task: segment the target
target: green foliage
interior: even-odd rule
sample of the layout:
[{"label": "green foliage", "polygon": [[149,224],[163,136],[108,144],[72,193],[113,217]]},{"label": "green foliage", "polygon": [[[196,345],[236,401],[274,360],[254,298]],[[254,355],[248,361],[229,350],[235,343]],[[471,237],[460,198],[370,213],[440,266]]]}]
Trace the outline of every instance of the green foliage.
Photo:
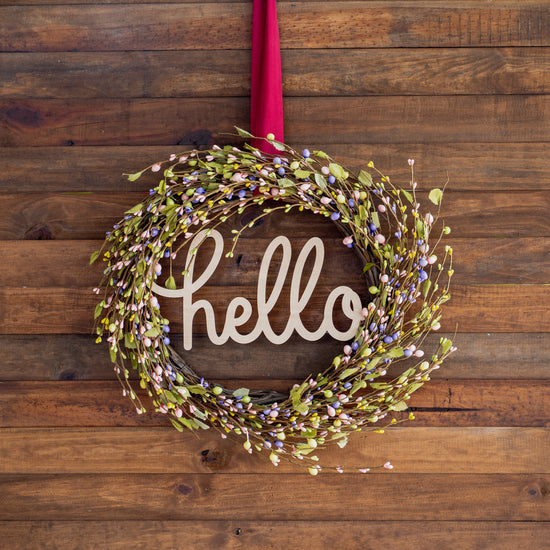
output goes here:
[{"label": "green foliage", "polygon": [[100,250],[93,252],[90,258],[89,264],[92,265],[96,260],[99,256],[100,254]]},{"label": "green foliage", "polygon": [[436,205],[440,205],[443,195],[443,193],[441,189],[435,188],[430,191],[429,196],[429,200]]},{"label": "green foliage", "polygon": [[[409,395],[416,391],[455,349],[449,338],[441,338],[436,354],[417,362],[425,336],[439,325],[440,306],[449,299],[449,280],[452,274],[452,249],[447,245],[435,264],[421,248],[431,239],[432,220],[418,210],[415,187],[398,189],[370,163],[356,177],[322,151],[302,154],[268,137],[283,161],[276,166],[271,155],[262,155],[249,145],[242,150],[230,146],[180,153],[127,177],[135,182],[147,169],[157,174],[156,191],[128,210],[107,237],[103,248],[91,255],[90,264],[103,255],[105,292],[94,310],[98,340],[107,339],[111,359],[125,391],[141,414],[146,409],[132,387],[128,367],[136,369],[142,389],[150,395],[156,408],[167,416],[178,431],[214,428],[219,432],[244,438],[244,449],[250,452],[266,450],[275,465],[281,457],[306,465],[314,476],[321,471],[315,451],[332,443],[344,448],[349,434],[364,429],[378,429],[383,418],[393,411],[406,411]],[[201,379],[169,345],[168,320],[164,319],[151,291],[160,274],[160,264],[169,264],[181,241],[184,248],[196,227],[209,227],[247,213],[248,208],[260,209],[264,217],[275,211],[305,210],[338,222],[345,245],[351,245],[361,260],[369,292],[354,339],[318,375],[294,386],[286,397],[271,391],[229,390]],[[442,189],[432,189],[428,199],[439,207],[443,194]],[[163,286],[174,291],[177,285],[171,267]],[[233,247],[225,255],[233,257],[235,244],[246,227],[233,229]],[[249,132],[237,128],[237,135],[248,140],[254,138]],[[420,261],[424,268],[422,277],[418,268]]]}]

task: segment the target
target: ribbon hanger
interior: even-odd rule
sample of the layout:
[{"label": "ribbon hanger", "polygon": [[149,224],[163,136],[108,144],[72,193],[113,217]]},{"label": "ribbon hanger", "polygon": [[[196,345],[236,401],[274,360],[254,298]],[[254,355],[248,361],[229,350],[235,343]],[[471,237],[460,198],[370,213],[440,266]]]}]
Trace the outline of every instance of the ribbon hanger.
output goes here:
[{"label": "ribbon hanger", "polygon": [[[284,141],[282,79],[279,32],[277,18],[276,0],[253,0],[251,79],[251,100],[250,123],[251,133],[256,136],[265,137],[270,133],[274,135],[277,141]],[[277,154],[276,149],[264,140],[252,140],[252,145],[267,154]]]}]

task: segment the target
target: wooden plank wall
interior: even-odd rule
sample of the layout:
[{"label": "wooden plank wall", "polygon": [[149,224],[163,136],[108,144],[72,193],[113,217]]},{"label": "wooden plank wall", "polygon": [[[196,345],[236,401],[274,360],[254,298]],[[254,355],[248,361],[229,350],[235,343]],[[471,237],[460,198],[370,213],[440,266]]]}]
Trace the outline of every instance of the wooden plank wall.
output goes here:
[{"label": "wooden plank wall", "polygon": [[[383,434],[353,439],[346,451],[324,452],[322,459],[350,467],[392,459],[393,472],[311,476],[285,464],[276,470],[267,462],[250,457],[237,445],[208,434],[199,437],[175,432],[160,415],[136,416],[115,382],[105,349],[92,344],[92,289],[101,272],[87,267],[87,259],[109,227],[148,189],[148,182],[127,183],[121,176],[175,150],[232,140],[225,133],[248,124],[251,2],[170,1],[0,0],[0,258],[0,533],[3,549],[63,548],[321,548],[546,548],[550,534],[550,290],[550,97],[550,4],[547,0],[446,2],[437,0],[279,2],[287,139],[293,146],[322,148],[355,169],[371,159],[397,181],[407,181],[407,158],[415,158],[419,183],[427,189],[449,180],[443,212],[453,231],[449,239],[455,251],[455,282],[442,331],[455,332],[459,350],[431,383],[413,396],[416,421]],[[208,376],[240,383],[282,386],[320,367],[335,347],[328,341],[306,349],[297,338],[280,350],[274,366],[269,347],[227,346],[222,354],[208,347],[200,333],[190,361]],[[260,247],[279,227],[274,219],[252,233],[239,264],[227,265],[228,281],[216,283],[211,296],[231,292],[230,285],[253,286]],[[302,237],[322,229],[297,219],[286,230]]]}]

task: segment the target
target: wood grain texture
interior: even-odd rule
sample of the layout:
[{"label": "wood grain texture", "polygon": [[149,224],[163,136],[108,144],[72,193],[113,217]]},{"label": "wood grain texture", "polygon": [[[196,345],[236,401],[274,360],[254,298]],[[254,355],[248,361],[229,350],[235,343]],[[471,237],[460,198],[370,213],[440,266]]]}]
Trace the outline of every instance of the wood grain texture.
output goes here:
[{"label": "wood grain texture", "polygon": [[[56,4],[61,5],[80,4],[78,5],[97,4],[180,4],[197,3],[197,0],[87,0],[57,0]],[[30,6],[48,4],[52,4],[51,0],[24,0],[24,2],[19,2],[16,0],[0,0],[0,5],[5,6],[12,6],[23,5]],[[390,2],[395,6],[411,6],[420,0],[374,0],[367,2],[373,6],[381,4],[390,4]],[[513,0],[497,0],[497,4],[499,8],[512,7],[518,6]],[[204,4],[212,2],[234,4],[242,3],[242,0],[200,0]],[[442,4],[441,0],[421,0],[424,7],[435,7]],[[542,0],[525,0],[521,3],[526,6],[535,7],[540,6]],[[333,2],[330,0],[299,0],[302,4],[310,3],[312,4]],[[476,7],[478,0],[467,0],[461,3],[465,7]],[[347,3],[357,3],[358,0],[339,0],[338,4]],[[286,2],[295,3],[297,0],[278,0],[281,4]]]},{"label": "wood grain texture", "polygon": [[[122,396],[122,390],[118,381],[60,382],[2,382],[2,392],[0,396],[0,428],[53,427],[131,427],[172,426],[166,416],[149,410],[146,414],[137,415],[130,399]],[[468,427],[472,426],[515,427],[550,427],[547,411],[550,394],[550,382],[546,380],[475,380],[433,380],[415,393],[409,402],[409,408],[417,416],[413,426],[430,427]],[[288,391],[293,384],[302,380],[247,380],[246,385],[252,389],[273,389],[279,391]],[[225,380],[225,385],[236,389],[244,384],[242,380]],[[145,405],[149,405],[147,395],[140,391],[135,391],[143,397]],[[409,413],[395,413],[398,419],[405,419]]]},{"label": "wood grain texture", "polygon": [[[197,0],[57,0],[56,4],[61,5],[80,4],[78,5],[97,4],[180,4],[197,3]],[[51,0],[24,0],[24,2],[19,2],[16,0],[0,0],[0,6],[13,6],[22,5],[31,6],[47,4],[52,4]],[[390,2],[395,6],[411,6],[420,0],[374,0],[367,2],[373,6],[381,4],[390,4]],[[518,4],[512,0],[497,0],[498,8],[514,7]],[[201,0],[201,3],[222,3],[235,4],[242,3],[242,0]],[[421,0],[424,7],[435,7],[442,4],[441,0]],[[521,3],[526,6],[535,7],[540,6],[542,0],[525,0]],[[312,4],[333,2],[330,0],[299,0],[302,4],[310,3]],[[478,0],[467,0],[461,3],[465,7],[476,7]],[[357,3],[358,0],[339,0],[338,4],[347,3]],[[295,3],[297,0],[279,0],[279,3]]]},{"label": "wood grain texture", "polygon": [[[452,300],[445,305],[445,314],[441,320],[442,331],[453,331],[459,327],[462,332],[548,332],[550,325],[549,297],[546,285],[453,285]],[[0,334],[63,334],[67,333],[90,334],[93,328],[92,313],[98,300],[92,289],[26,288],[0,288],[0,298],[5,306],[0,312]],[[208,298],[213,307],[218,323],[222,323],[227,306],[235,296],[248,297],[254,309],[255,299],[246,287],[205,287],[195,294],[196,298]],[[162,298],[160,302],[164,314],[170,319],[175,332],[181,331],[181,304],[179,300]],[[318,308],[324,305],[324,299],[313,297],[302,317],[306,326],[315,327],[319,320]],[[281,309],[274,312],[270,319],[274,330],[283,331],[289,314]],[[202,316],[197,315],[194,320],[194,333],[204,334],[206,327]],[[253,329],[254,317],[243,327],[243,331]],[[288,293],[281,292],[281,305],[288,302]],[[348,325],[340,325],[342,330]]]},{"label": "wood grain texture", "polygon": [[[80,5],[93,4],[163,4],[175,4],[196,3],[196,0],[56,0],[55,4],[62,5],[67,5],[76,4]],[[24,0],[24,2],[17,0],[0,0],[0,6],[16,6],[25,5],[27,6],[46,5],[52,4],[52,0]],[[238,3],[240,0],[201,0],[201,3]],[[326,1],[324,0],[300,0],[303,1]],[[283,2],[292,0],[278,0]]]},{"label": "wood grain texture", "polygon": [[[144,428],[108,428],[4,429],[0,430],[1,474],[59,474],[88,473],[92,474],[157,473],[254,473],[275,476],[281,473],[301,472],[301,468],[284,461],[275,469],[263,456],[246,454],[240,441],[223,440],[216,434],[205,434],[198,438],[189,432],[179,433],[170,428]],[[388,429],[385,433],[351,437],[344,453],[338,448],[323,449],[318,455],[324,464],[337,464],[344,468],[354,469],[359,465],[377,465],[385,463],[390,457],[396,473],[479,474],[549,474],[548,450],[550,446],[550,428],[433,428],[408,427]],[[166,456],[170,456],[170,464],[166,463]]]},{"label": "wood grain texture", "polygon": [[[123,217],[125,212],[143,199],[144,193],[25,193],[5,193],[0,204],[0,240],[47,240],[51,239],[84,240],[103,240],[107,231]],[[446,241],[450,244],[454,238],[473,238],[550,237],[550,220],[547,214],[550,206],[550,194],[546,191],[520,192],[492,191],[473,193],[466,191],[447,191],[441,205],[440,216],[453,231]],[[246,232],[248,237],[273,238],[283,231],[288,235],[292,235],[292,224],[298,216],[289,216],[290,223],[283,222],[285,215],[265,217],[263,222]],[[312,234],[323,233],[329,221],[325,217],[308,213],[298,214],[307,220]],[[424,212],[435,211],[436,207],[427,200],[427,193],[423,191],[417,194]],[[223,226],[232,227],[240,222],[233,217]]]},{"label": "wood grain texture", "polygon": [[[294,519],[334,521],[342,518],[342,502],[360,502],[362,506],[348,506],[345,513],[348,520],[372,520],[372,508],[376,507],[378,520],[392,519],[426,521],[443,520],[449,517],[461,520],[549,521],[550,505],[545,496],[550,488],[548,475],[502,474],[480,475],[462,474],[416,474],[372,475],[366,483],[359,474],[340,475],[327,473],[318,478],[313,478],[307,474],[282,474],[268,478],[258,474],[229,474],[221,476],[205,474],[67,475],[0,475],[0,520],[16,520],[22,516],[29,520],[54,520],[61,516],[73,520],[126,520],[135,518],[136,510],[144,517],[162,520],[187,519],[290,520]],[[414,491],[415,499],[409,498]]]},{"label": "wood grain texture", "polygon": [[[285,136],[288,143],[331,144],[371,143],[384,144],[408,143],[499,142],[550,142],[550,95],[491,95],[487,96],[451,96],[321,97],[317,98],[289,97],[284,102],[286,121]],[[170,145],[195,143],[210,145],[214,142],[227,143],[235,126],[248,127],[249,103],[248,98],[160,98],[156,99],[7,99],[0,101],[0,146],[121,145]]]},{"label": "wood grain texture", "polygon": [[[425,188],[441,186],[448,180],[447,190],[537,191],[550,189],[550,143],[466,143],[444,144],[435,143],[421,144],[408,143],[398,144],[323,144],[323,148],[345,167],[358,172],[371,160],[396,183],[405,184],[410,176],[407,158],[415,158],[415,174],[420,185]],[[181,146],[84,146],[80,147],[0,147],[0,162],[3,168],[0,174],[0,191],[14,193],[36,191],[36,182],[29,174],[40,174],[40,192],[111,192],[148,191],[155,180],[146,174],[135,182],[130,182],[121,174],[134,172],[191,147]],[[295,147],[300,150],[311,145],[307,143],[296,143]]]},{"label": "wood grain texture", "polygon": [[[448,358],[441,369],[433,372],[432,378],[439,379],[492,380],[521,378],[532,380],[550,378],[548,359],[550,352],[550,333],[433,333],[426,338],[424,350],[436,350],[440,336],[452,338],[459,351]],[[116,380],[106,345],[95,345],[95,336],[66,334],[62,335],[0,335],[0,347],[2,354],[0,365],[0,381]],[[317,372],[327,367],[327,362],[340,351],[341,343],[323,340],[306,346],[301,338],[293,336],[284,346],[278,346],[275,350],[262,341],[246,346],[228,343],[221,347],[211,344],[206,336],[194,335],[192,350],[185,352],[184,357],[200,373],[208,379],[214,378],[223,379],[229,376],[243,381],[249,378],[273,378],[304,379],[312,372]],[[172,334],[173,343],[181,345],[181,334]],[[224,359],[231,365],[231,371],[220,358],[222,350]],[[278,360],[275,366],[271,360],[275,352]],[[24,349],[24,360],[20,355]]]},{"label": "wood grain texture", "polygon": [[[550,48],[439,48],[328,50],[303,49],[282,51],[283,92],[286,97],[303,96],[431,95],[528,94],[548,93],[550,89]],[[0,53],[0,65],[3,69],[3,79],[0,83],[0,98],[119,98],[200,97],[229,97],[250,96],[250,52],[246,50],[192,51],[183,52],[165,51],[114,52]],[[120,78],[120,74],[129,74],[132,78]]]},{"label": "wood grain texture", "polygon": [[[463,332],[548,332],[550,325],[550,298],[546,285],[453,285],[451,301],[445,304],[444,315],[441,320],[442,331],[454,331],[459,328]],[[93,312],[98,300],[92,289],[48,288],[39,289],[33,288],[0,288],[0,299],[4,306],[0,312],[0,334],[90,334],[93,329]],[[235,296],[245,296],[255,308],[255,295],[249,287],[204,287],[193,295],[198,299],[207,298],[212,304],[220,333],[228,304]],[[181,332],[182,309],[180,300],[163,298],[159,301],[164,315],[170,319],[174,332]],[[325,300],[321,296],[312,298],[302,316],[305,326],[316,327],[320,322],[319,309],[324,307]],[[282,332],[288,319],[288,313],[282,307],[269,316],[273,329]],[[205,334],[206,327],[202,315],[197,315],[194,320],[193,334]],[[243,333],[253,328],[254,317],[242,327]],[[286,291],[281,293],[281,304],[287,304],[289,295]],[[350,326],[342,324],[340,330]]]},{"label": "wood grain texture", "polygon": [[[16,288],[20,286],[41,288],[46,287],[86,288],[99,284],[105,267],[101,261],[89,266],[89,260],[92,253],[101,248],[103,241],[75,240],[0,241],[0,255],[6,266],[2,276],[2,286]],[[468,238],[454,238],[448,241],[452,246],[455,260],[453,284],[542,284],[550,281],[550,237],[507,237],[503,238],[478,238],[474,241]],[[222,261],[219,269],[212,276],[211,281],[219,285],[223,281],[228,287],[236,284],[256,286],[262,257],[272,238],[246,238],[245,232],[236,257],[231,261]],[[324,280],[329,284],[335,283],[357,285],[363,280],[360,262],[355,265],[353,253],[341,246],[341,238],[332,236],[337,232],[331,223],[315,234],[324,241],[326,258],[323,273]],[[306,218],[295,217],[296,229],[292,228],[293,261],[309,237]],[[201,273],[210,257],[205,253],[196,259],[196,272]],[[274,272],[279,267],[279,258],[274,257],[272,264]],[[345,271],[341,265],[349,266]]]},{"label": "wood grain texture", "polygon": [[465,548],[488,548],[487,543],[502,550],[515,550],[519,548],[543,548],[550,535],[550,526],[545,522],[473,521],[361,521],[347,520],[331,521],[329,530],[325,521],[251,521],[247,520],[171,521],[144,520],[140,521],[10,521],[0,522],[0,532],[11,550],[32,550],[46,546],[52,550],[60,550],[76,545],[83,550],[96,550],[101,547],[116,550],[126,550],[130,547],[145,550],[153,547],[172,548],[180,546],[182,542],[196,550],[219,548],[230,550],[256,547],[260,540],[264,550],[273,550],[283,547],[291,548],[298,541],[306,540],[311,548],[336,547],[347,544],[349,548],[361,548],[365,550],[375,550],[381,546],[385,547],[410,545],[417,550],[436,550],[453,547],[457,541],[463,542]]},{"label": "wood grain texture", "polygon": [[[475,2],[462,3],[456,7],[440,0],[413,5],[409,3],[361,2],[317,2],[282,3],[278,10],[282,49],[309,48],[406,47],[538,46],[550,45],[549,14],[540,3],[519,5],[508,2],[494,2],[488,7]],[[0,7],[3,30],[0,40],[0,51],[95,51],[215,49],[245,49],[250,48],[251,4],[242,2],[217,6],[209,3],[201,4],[168,5],[156,4],[118,5],[48,6],[47,10],[30,6]],[[24,28],[19,24],[23,18],[26,24]]]},{"label": "wood grain texture", "polygon": [[[130,184],[122,176],[174,152],[239,141],[224,132],[248,126],[251,1],[171,0],[0,0],[0,259],[0,546],[11,549],[290,548],[521,549],[547,547],[550,534],[549,480],[550,326],[549,280],[550,100],[550,13],[547,0],[468,0],[454,4],[441,0],[279,1],[287,141],[297,148],[324,149],[346,167],[357,171],[371,160],[398,185],[408,185],[408,158],[415,158],[415,177],[423,190],[449,183],[443,209],[455,255],[455,284],[444,314],[443,336],[455,335],[459,350],[409,402],[417,420],[379,434],[351,438],[346,450],[332,449],[319,453],[323,462],[353,468],[393,461],[394,472],[312,476],[286,463],[275,470],[265,458],[247,455],[239,441],[222,440],[214,433],[178,434],[161,414],[137,415],[114,377],[105,345],[95,346],[91,318],[101,267],[87,267],[87,258],[113,223],[151,187],[151,177]],[[234,388],[243,386],[286,389],[324,367],[343,344],[327,340],[306,345],[298,336],[277,349],[260,340],[252,345],[215,347],[199,333],[186,357],[199,373]],[[329,286],[338,281],[358,282],[358,269],[339,274],[332,264],[348,264],[327,225],[305,220],[285,226],[275,223],[259,225],[243,244],[242,256],[214,276],[210,292],[221,316],[230,297],[255,291],[256,270],[263,246],[281,229],[299,245],[309,234],[322,234],[337,254],[325,274]],[[162,306],[173,322],[172,340],[181,343],[179,305]],[[440,334],[433,332],[422,347],[429,355]]]}]

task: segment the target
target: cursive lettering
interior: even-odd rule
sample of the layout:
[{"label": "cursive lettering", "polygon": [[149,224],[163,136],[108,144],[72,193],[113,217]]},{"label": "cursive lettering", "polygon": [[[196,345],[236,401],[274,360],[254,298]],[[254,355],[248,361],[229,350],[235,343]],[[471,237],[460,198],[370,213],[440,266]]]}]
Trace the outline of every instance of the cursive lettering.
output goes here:
[{"label": "cursive lettering", "polygon": [[[271,327],[269,316],[279,298],[288,274],[292,252],[289,239],[284,236],[277,236],[268,246],[263,256],[258,277],[257,298],[257,321],[253,330],[247,334],[240,333],[237,329],[249,321],[253,312],[253,307],[249,300],[243,297],[236,297],[232,299],[226,311],[225,321],[221,335],[216,330],[214,310],[209,301],[203,299],[193,302],[193,294],[203,286],[213,274],[223,255],[223,236],[216,230],[208,231],[204,230],[197,233],[190,244],[186,260],[187,272],[183,282],[183,288],[174,290],[164,288],[154,283],[152,289],[155,293],[166,297],[183,299],[183,348],[189,351],[192,347],[192,329],[194,316],[200,310],[204,310],[208,337],[216,345],[224,344],[230,339],[238,343],[245,344],[251,343],[262,334],[273,344],[282,344],[288,340],[294,331],[307,341],[317,341],[327,333],[335,339],[343,341],[354,337],[361,320],[362,305],[359,295],[348,286],[339,286],[330,293],[325,303],[323,320],[317,330],[311,331],[304,327],[301,316],[311,298],[320,276],[324,260],[324,247],[321,239],[314,237],[308,240],[300,252],[293,271],[290,290],[290,315],[283,333],[277,334]],[[197,279],[193,277],[197,250],[206,238],[213,238],[215,247],[209,263]],[[279,247],[282,249],[282,258],[273,288],[267,297],[267,279],[273,256]],[[333,319],[334,307],[339,297],[342,297],[342,311],[351,322],[348,330],[340,331],[334,326]],[[308,280],[301,294],[300,284],[307,259],[314,252],[314,265]]]}]

